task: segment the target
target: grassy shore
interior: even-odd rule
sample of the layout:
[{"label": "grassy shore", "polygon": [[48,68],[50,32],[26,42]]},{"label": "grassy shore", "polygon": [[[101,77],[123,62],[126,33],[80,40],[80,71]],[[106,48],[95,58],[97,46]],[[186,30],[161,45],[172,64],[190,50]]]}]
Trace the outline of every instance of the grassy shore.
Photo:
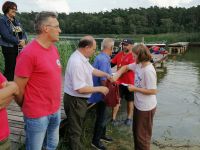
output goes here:
[{"label": "grassy shore", "polygon": [[[113,127],[108,121],[107,130],[107,135],[113,138],[114,141],[111,143],[104,143],[108,150],[132,150],[134,147],[133,141],[132,134],[131,126],[128,127],[124,125],[119,125],[121,126]],[[95,119],[95,105],[92,109],[88,110],[88,111],[85,118],[86,118],[85,120],[84,127],[81,139],[82,143],[83,143],[84,149],[89,150],[93,149],[91,146],[91,142],[93,134],[94,125]],[[67,143],[65,142],[65,138],[61,138],[60,141],[58,148],[58,150],[67,150],[69,149]],[[110,109],[110,113],[111,115],[111,111]]]}]

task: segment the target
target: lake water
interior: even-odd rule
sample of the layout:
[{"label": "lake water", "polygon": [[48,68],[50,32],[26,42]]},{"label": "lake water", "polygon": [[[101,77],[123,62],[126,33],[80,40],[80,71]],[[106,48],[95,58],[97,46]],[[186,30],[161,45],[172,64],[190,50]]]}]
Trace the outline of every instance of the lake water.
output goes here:
[{"label": "lake water", "polygon": [[200,47],[189,47],[185,54],[180,56],[176,56],[169,58],[166,64],[166,70],[164,73],[158,74],[158,88],[159,92],[157,96],[158,103],[156,115],[154,120],[153,135],[153,141],[159,145],[167,146],[171,145],[176,146],[191,146],[193,145],[200,146]]}]

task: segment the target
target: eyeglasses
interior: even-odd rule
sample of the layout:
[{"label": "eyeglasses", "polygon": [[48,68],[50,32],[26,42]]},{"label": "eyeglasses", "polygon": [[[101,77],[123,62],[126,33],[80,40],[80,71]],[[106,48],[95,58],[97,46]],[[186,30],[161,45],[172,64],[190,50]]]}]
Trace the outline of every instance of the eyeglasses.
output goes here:
[{"label": "eyeglasses", "polygon": [[59,29],[61,27],[59,25],[55,26],[51,25],[45,25],[51,27],[52,27],[56,29]]}]

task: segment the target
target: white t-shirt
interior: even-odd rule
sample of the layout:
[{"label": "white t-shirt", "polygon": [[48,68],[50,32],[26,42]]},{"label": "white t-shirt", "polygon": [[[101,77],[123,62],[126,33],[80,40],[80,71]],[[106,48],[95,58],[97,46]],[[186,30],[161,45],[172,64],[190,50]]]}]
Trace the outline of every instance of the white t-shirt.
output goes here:
[{"label": "white t-shirt", "polygon": [[70,57],[66,68],[64,86],[64,92],[72,96],[79,97],[89,98],[92,95],[90,94],[81,94],[76,91],[77,90],[86,86],[93,86],[92,73],[94,69],[92,65],[90,64],[88,59],[77,50],[70,56]]},{"label": "white t-shirt", "polygon": [[[157,89],[157,79],[156,72],[152,64],[150,64],[146,66],[143,68],[142,69],[141,64],[136,64],[132,63],[134,64],[129,64],[128,67],[131,70],[135,71],[135,83],[134,85],[139,88],[150,89]],[[157,103],[156,95],[146,95],[139,92],[134,92],[134,96],[135,96],[134,104],[136,108],[142,111],[147,111],[151,110],[156,107]]]}]

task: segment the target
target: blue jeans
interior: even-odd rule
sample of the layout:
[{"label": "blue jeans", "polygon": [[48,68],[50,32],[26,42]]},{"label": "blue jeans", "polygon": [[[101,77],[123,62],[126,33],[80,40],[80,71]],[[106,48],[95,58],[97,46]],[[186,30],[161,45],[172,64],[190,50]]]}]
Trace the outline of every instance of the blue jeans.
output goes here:
[{"label": "blue jeans", "polygon": [[26,150],[41,150],[42,148],[42,147],[47,150],[55,150],[58,144],[59,140],[59,127],[61,119],[60,109],[59,111],[53,114],[39,118],[28,118],[24,116],[25,128],[26,136],[26,140],[25,142],[26,146]]}]

